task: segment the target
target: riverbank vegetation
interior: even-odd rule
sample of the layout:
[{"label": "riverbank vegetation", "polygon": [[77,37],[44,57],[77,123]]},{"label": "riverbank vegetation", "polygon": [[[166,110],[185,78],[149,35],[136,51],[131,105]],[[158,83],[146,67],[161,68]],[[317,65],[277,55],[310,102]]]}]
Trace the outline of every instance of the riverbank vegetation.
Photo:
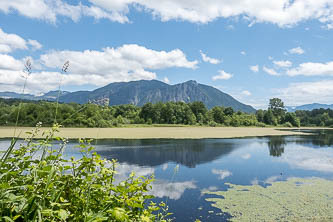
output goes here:
[{"label": "riverbank vegetation", "polygon": [[18,146],[16,144],[17,140],[13,139],[9,148],[4,152],[0,153],[0,221],[128,221],[169,221],[165,218],[169,215],[165,203],[156,204],[149,200],[154,197],[148,194],[153,178],[137,177],[132,172],[125,181],[117,181],[116,160],[104,160],[94,151],[89,141],[80,141],[78,148],[82,154],[81,158],[65,158],[63,154],[66,147],[67,141],[56,136],[58,127],[54,126],[49,132],[44,132],[45,139],[41,140],[33,139],[39,132],[39,126],[34,130],[26,141]]},{"label": "riverbank vegetation", "polygon": [[[297,111],[294,113],[286,112],[281,100],[276,98],[270,100],[269,110],[257,110],[256,114],[251,114],[235,111],[230,107],[215,107],[209,110],[205,106],[202,102],[184,103],[185,102],[148,103],[141,107],[130,105],[106,106],[101,106],[93,104],[59,104],[56,118],[58,123],[66,127],[116,127],[121,125],[136,124],[165,124],[219,126],[256,126],[260,127],[271,126],[300,127],[298,126],[312,126],[329,127],[333,125],[333,110],[327,109],[320,109],[309,111]],[[25,101],[13,99],[0,99],[0,126],[15,126],[16,122],[17,113],[20,108],[20,113],[19,126],[34,126],[41,121],[44,126],[52,126],[54,122],[57,103],[45,101]]]}]

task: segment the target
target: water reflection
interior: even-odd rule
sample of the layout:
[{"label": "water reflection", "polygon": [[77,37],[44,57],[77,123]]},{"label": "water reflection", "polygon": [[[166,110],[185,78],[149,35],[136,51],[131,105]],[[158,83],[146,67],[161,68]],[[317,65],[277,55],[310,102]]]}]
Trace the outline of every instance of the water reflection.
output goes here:
[{"label": "water reflection", "polygon": [[184,165],[190,168],[194,168],[199,164],[210,162],[223,156],[228,154],[237,147],[237,143],[225,140],[115,140],[113,143],[112,149],[102,149],[100,145],[98,151],[100,155],[110,159],[114,158],[122,163],[124,162],[141,166],[157,166],[172,162]]},{"label": "water reflection", "polygon": [[[153,189],[148,193],[157,197],[161,198],[165,197],[169,199],[176,200],[180,199],[184,192],[188,189],[196,189],[197,187],[195,181],[191,180],[192,181],[170,181],[163,179],[157,179],[151,184]],[[117,166],[116,183],[121,181],[125,181],[130,173],[134,172],[137,177],[144,176],[149,177],[155,173],[155,168],[151,167],[143,167],[131,164],[122,163]]]},{"label": "water reflection", "polygon": [[[282,136],[236,139],[213,139],[191,140],[101,140],[97,141],[96,151],[105,158],[117,158],[119,163],[117,170],[117,181],[125,180],[133,170],[137,176],[149,176],[154,174],[156,179],[152,184],[152,194],[164,202],[167,198],[170,209],[177,221],[194,221],[198,219],[205,221],[227,221],[227,217],[221,215],[204,199],[208,197],[201,194],[201,190],[215,191],[228,189],[227,183],[246,185],[257,184],[261,186],[267,186],[276,181],[285,180],[291,177],[316,177],[332,179],[333,175],[333,131],[325,130],[316,135],[298,136]],[[77,141],[72,141],[66,151],[66,156],[80,156],[79,151],[75,147]],[[9,141],[0,141],[0,147],[8,147]],[[187,167],[180,167],[175,176],[175,167],[178,163]]]},{"label": "water reflection", "polygon": [[291,149],[291,146],[286,153],[278,161],[288,163],[291,167],[299,169],[316,171],[333,173],[333,149],[320,148],[315,149],[300,145],[294,145]]},{"label": "water reflection", "polygon": [[270,156],[279,157],[284,153],[284,148],[286,144],[285,137],[281,136],[274,136],[269,138],[268,145]]}]

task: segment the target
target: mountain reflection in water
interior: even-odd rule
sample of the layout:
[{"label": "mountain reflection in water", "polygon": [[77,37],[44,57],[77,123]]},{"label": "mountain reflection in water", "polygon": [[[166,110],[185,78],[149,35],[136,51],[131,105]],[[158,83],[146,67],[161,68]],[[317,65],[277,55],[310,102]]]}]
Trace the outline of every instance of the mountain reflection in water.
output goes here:
[{"label": "mountain reflection in water", "polygon": [[[199,164],[210,162],[223,156],[228,154],[237,147],[235,143],[224,141],[219,141],[206,139],[204,140],[122,140],[102,141],[99,145],[98,153],[102,156],[110,159],[114,158],[120,162],[124,162],[141,166],[158,166],[170,162],[181,164],[190,168],[194,168]],[[101,149],[101,146],[105,146],[102,144],[109,144],[111,141],[113,145],[112,149]]]}]

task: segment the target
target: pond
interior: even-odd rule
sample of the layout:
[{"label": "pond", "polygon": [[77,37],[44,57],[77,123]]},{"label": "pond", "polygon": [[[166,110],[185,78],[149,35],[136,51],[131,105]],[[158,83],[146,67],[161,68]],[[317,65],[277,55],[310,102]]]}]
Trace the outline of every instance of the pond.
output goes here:
[{"label": "pond", "polygon": [[[162,201],[166,202],[176,221],[194,221],[198,218],[202,221],[227,221],[231,218],[230,214],[212,206],[212,202],[206,199],[217,196],[213,194],[207,194],[207,192],[220,191],[227,191],[231,184],[249,186],[258,185],[266,188],[278,181],[286,181],[290,178],[321,178],[327,180],[333,180],[333,131],[326,130],[324,131],[313,131],[311,135],[297,136],[282,136],[226,139],[174,140],[170,139],[138,140],[98,140],[96,146],[96,151],[102,156],[109,159],[116,158],[120,164],[117,169],[119,179],[125,179],[130,172],[134,171],[139,176],[148,176],[154,173],[156,180],[153,185],[152,194],[156,196],[156,201]],[[66,156],[79,156],[79,152],[74,147],[76,142],[71,142],[66,152]],[[1,140],[0,144],[2,148],[8,144],[8,140]]]}]

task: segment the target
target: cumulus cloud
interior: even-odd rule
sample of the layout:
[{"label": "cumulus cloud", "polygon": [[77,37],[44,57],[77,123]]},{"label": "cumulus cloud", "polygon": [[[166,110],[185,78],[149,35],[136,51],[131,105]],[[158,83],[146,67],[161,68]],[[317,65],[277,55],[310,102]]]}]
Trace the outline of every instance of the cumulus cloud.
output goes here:
[{"label": "cumulus cloud", "polygon": [[321,81],[307,82],[291,83],[288,87],[280,89],[276,89],[277,96],[283,100],[286,104],[295,105],[299,105],[313,103],[320,103],[333,104],[332,94],[333,96],[333,80],[323,80]]},{"label": "cumulus cloud", "polygon": [[163,82],[169,84],[170,82],[168,78],[166,77],[164,77],[163,80]]},{"label": "cumulus cloud", "polygon": [[212,169],[212,173],[216,175],[218,175],[218,179],[221,180],[225,179],[227,177],[231,176],[232,174],[233,173],[227,170]]},{"label": "cumulus cloud", "polygon": [[240,93],[244,96],[251,96],[251,92],[247,91],[249,90],[245,90]]},{"label": "cumulus cloud", "polygon": [[114,0],[110,1],[104,0],[88,0],[89,4],[83,4],[71,5],[62,0],[9,0],[0,2],[0,10],[6,13],[15,11],[27,17],[46,20],[51,22],[55,22],[58,16],[65,16],[70,18],[75,21],[79,20],[81,16],[90,16],[96,19],[103,18],[122,23],[129,22],[128,15],[130,12],[130,7],[142,11],[150,13],[155,17],[159,17],[163,21],[178,20],[187,21],[193,23],[208,23],[220,18],[229,18],[240,17],[249,22],[250,26],[256,23],[272,23],[282,27],[289,27],[307,20],[317,20],[325,25],[333,23],[333,2],[330,0],[296,0],[292,1],[288,0],[276,0],[272,1],[252,0],[253,1],[243,0],[234,1],[226,0],[198,0],[194,1],[182,0],[166,0],[162,1],[150,0]]},{"label": "cumulus cloud", "polygon": [[259,72],[259,65],[253,65],[255,66],[250,66],[250,70],[254,72]]},{"label": "cumulus cloud", "polygon": [[295,47],[297,48],[293,48],[288,51],[290,54],[296,54],[300,55],[305,53],[305,51],[300,47]]},{"label": "cumulus cloud", "polygon": [[321,63],[317,63],[309,62],[307,63],[303,63],[298,66],[298,67],[291,69],[287,71],[287,75],[292,76],[302,75],[307,76],[326,76],[324,75],[332,76],[333,74],[333,62]]},{"label": "cumulus cloud", "polygon": [[117,11],[107,11],[95,5],[84,5],[81,3],[74,5],[69,4],[62,0],[11,0],[9,1],[0,1],[0,11],[6,13],[17,12],[22,15],[30,18],[44,20],[53,23],[57,22],[57,17],[62,16],[67,17],[71,19],[76,22],[83,16],[87,16],[92,17],[96,19],[101,19],[103,18],[122,23],[128,22],[128,18],[121,13]]},{"label": "cumulus cloud", "polygon": [[266,22],[276,24],[281,27],[286,27],[291,26],[303,21],[313,19],[318,20],[323,23],[332,23],[333,17],[333,2],[330,0],[296,0],[292,1],[286,0],[276,0],[272,1],[252,0],[253,1],[243,0],[234,1],[226,0],[198,0],[194,1],[182,0],[166,0],[162,1],[150,0],[115,0],[111,1],[101,0],[90,0],[94,5],[114,13],[118,13],[124,16],[129,13],[129,6],[140,6],[136,8],[142,8],[146,9],[145,11],[149,12],[155,17],[159,17],[162,21],[177,20],[182,20],[194,23],[206,23],[211,22],[219,18],[224,18],[241,17],[250,22],[250,26],[254,23],[261,23]]},{"label": "cumulus cloud", "polygon": [[270,75],[277,76],[280,74],[278,73],[273,69],[269,68],[268,68],[265,66],[263,67],[263,71]]},{"label": "cumulus cloud", "polygon": [[0,27],[0,53],[9,53],[15,50],[19,50],[18,49],[22,50],[26,50],[30,47],[27,46],[31,46],[32,49],[40,49],[42,46],[38,41],[34,40],[27,40],[27,41],[21,37],[15,34],[11,34],[5,33]]},{"label": "cumulus cloud", "polygon": [[42,48],[42,46],[38,41],[29,39],[28,42],[29,45],[31,46],[33,50],[37,50]]},{"label": "cumulus cloud", "polygon": [[209,57],[204,53],[200,50],[200,53],[203,61],[209,63],[213,64],[217,64],[221,63],[221,60]]},{"label": "cumulus cloud", "polygon": [[292,62],[291,62],[287,60],[283,61],[284,60],[280,61],[273,61],[274,64],[279,68],[287,68],[292,66]]},{"label": "cumulus cloud", "polygon": [[29,49],[29,45],[32,50],[43,48],[42,47],[42,46],[38,41],[29,39],[30,40],[26,40],[19,36],[20,35],[13,34],[9,34],[5,32],[0,28],[0,53],[8,53],[12,52],[16,50],[25,50]]},{"label": "cumulus cloud", "polygon": [[[61,78],[63,85],[81,85],[88,84],[98,86],[102,86],[112,82],[129,81],[145,79],[147,80],[156,79],[156,73],[152,71],[173,67],[196,69],[198,61],[188,61],[185,54],[181,50],[177,49],[170,51],[158,51],[150,49],[137,45],[124,45],[117,48],[106,48],[100,51],[89,50],[83,51],[53,51],[42,55],[38,61],[48,70],[61,70],[65,61],[70,60],[70,65],[69,72],[65,74],[47,71],[43,72],[33,72],[28,80],[28,87],[27,91],[34,93],[40,91],[45,92],[56,88]],[[16,86],[21,86],[20,77],[22,75],[23,63],[10,56],[0,54],[0,83],[3,91],[9,84],[13,91],[18,91]]]},{"label": "cumulus cloud", "polygon": [[19,60],[16,60],[14,57],[4,54],[0,54],[0,69],[17,70],[22,70],[24,66],[23,67],[23,63]]},{"label": "cumulus cloud", "polygon": [[212,77],[213,82],[214,81],[219,80],[227,80],[233,77],[233,75],[224,71],[225,70],[219,70],[218,72],[221,74]]}]

